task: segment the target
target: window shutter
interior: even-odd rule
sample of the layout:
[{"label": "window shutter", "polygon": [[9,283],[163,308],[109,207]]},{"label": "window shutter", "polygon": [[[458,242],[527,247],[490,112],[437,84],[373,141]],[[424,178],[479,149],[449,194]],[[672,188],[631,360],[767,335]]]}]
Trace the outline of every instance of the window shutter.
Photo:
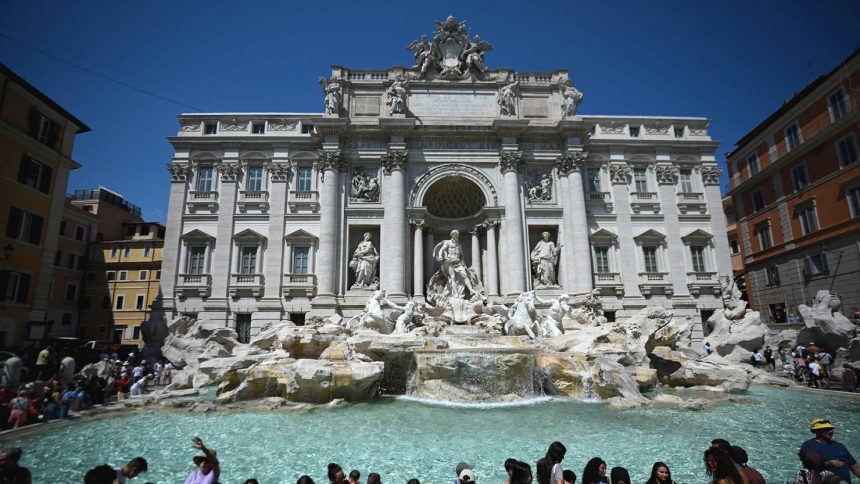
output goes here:
[{"label": "window shutter", "polygon": [[29,285],[30,275],[21,273],[19,281],[18,295],[17,302],[23,304],[27,303],[27,298],[29,289]]},{"label": "window shutter", "polygon": [[29,170],[30,160],[29,156],[23,155],[21,159],[19,170],[18,181],[21,183],[27,183],[27,175]]},{"label": "window shutter", "polygon": [[41,115],[38,110],[33,106],[30,110],[29,120],[30,126],[30,135],[34,137],[38,135],[39,124],[39,120]]},{"label": "window shutter", "polygon": [[48,135],[46,144],[50,147],[56,149],[55,145],[57,140],[59,129],[59,124],[53,121],[49,121]]},{"label": "window shutter", "polygon": [[20,239],[20,233],[22,218],[22,214],[21,210],[15,207],[10,207],[9,220],[8,218],[6,235],[11,238],[16,239]]},{"label": "window shutter", "polygon": [[46,194],[50,194],[52,181],[53,169],[46,165],[42,165],[42,172],[40,182],[39,190]]},{"label": "window shutter", "polygon": [[30,225],[30,231],[28,239],[28,242],[39,245],[41,236],[41,231],[43,222],[43,218],[37,215],[30,214],[32,221]]},{"label": "window shutter", "polygon": [[8,285],[9,275],[9,271],[4,270],[0,270],[0,301],[4,301],[6,296]]}]

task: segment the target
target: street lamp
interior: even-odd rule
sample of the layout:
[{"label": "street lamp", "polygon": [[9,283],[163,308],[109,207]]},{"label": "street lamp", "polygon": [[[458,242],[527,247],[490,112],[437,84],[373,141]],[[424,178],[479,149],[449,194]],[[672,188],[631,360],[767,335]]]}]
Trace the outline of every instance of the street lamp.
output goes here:
[{"label": "street lamp", "polygon": [[15,250],[15,248],[10,242],[9,244],[3,248],[3,252],[4,256],[0,261],[5,261],[11,258]]}]

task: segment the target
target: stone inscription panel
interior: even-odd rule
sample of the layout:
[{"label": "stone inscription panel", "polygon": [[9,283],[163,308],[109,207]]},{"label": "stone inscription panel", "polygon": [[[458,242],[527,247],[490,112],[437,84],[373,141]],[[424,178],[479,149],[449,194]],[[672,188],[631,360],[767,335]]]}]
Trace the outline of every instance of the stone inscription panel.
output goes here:
[{"label": "stone inscription panel", "polygon": [[413,91],[410,95],[408,101],[409,110],[417,117],[427,116],[432,117],[436,116],[445,117],[497,117],[497,109],[494,93],[422,93]]}]

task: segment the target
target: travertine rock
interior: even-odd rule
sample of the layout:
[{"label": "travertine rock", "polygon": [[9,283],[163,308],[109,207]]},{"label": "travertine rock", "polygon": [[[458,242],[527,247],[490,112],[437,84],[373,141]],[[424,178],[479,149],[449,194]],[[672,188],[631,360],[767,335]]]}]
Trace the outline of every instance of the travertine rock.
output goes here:
[{"label": "travertine rock", "polygon": [[656,369],[659,380],[665,385],[686,387],[701,386],[713,386],[720,387],[728,391],[742,391],[747,389],[750,383],[750,377],[745,369],[717,356],[713,355],[705,359],[690,359],[683,352],[673,351],[667,347],[662,346],[656,348],[649,355],[652,368]]},{"label": "travertine rock", "polygon": [[826,290],[821,290],[816,294],[814,306],[798,305],[798,311],[803,319],[804,327],[799,332],[797,342],[803,344],[813,341],[819,346],[834,354],[838,348],[850,346],[851,342],[858,334],[858,328],[846,317],[839,311],[841,300]]},{"label": "travertine rock", "polygon": [[763,348],[769,331],[767,325],[762,322],[759,311],[746,311],[736,319],[728,319],[723,310],[718,310],[707,320],[707,325],[712,328],[711,333],[705,338],[705,342],[709,342],[713,350],[720,356],[734,363],[748,362],[751,354],[755,349]]}]

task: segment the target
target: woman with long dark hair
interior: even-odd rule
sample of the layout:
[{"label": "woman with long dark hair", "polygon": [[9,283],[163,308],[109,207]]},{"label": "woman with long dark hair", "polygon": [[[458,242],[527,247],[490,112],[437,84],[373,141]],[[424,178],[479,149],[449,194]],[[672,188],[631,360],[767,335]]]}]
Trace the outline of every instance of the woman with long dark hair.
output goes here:
[{"label": "woman with long dark hair", "polygon": [[544,457],[539,460],[536,465],[537,471],[537,479],[539,484],[564,484],[563,475],[563,470],[560,464],[566,453],[566,447],[561,443],[557,441],[551,443]]},{"label": "woman with long dark hair", "polygon": [[345,484],[345,475],[343,470],[340,465],[331,462],[328,466],[327,475],[329,480],[331,484]]},{"label": "woman with long dark hair", "polygon": [[609,484],[606,478],[606,463],[600,457],[594,457],[587,463],[583,472],[582,481],[583,484]]},{"label": "woman with long dark hair", "polygon": [[510,484],[531,484],[533,479],[532,472],[530,465],[521,461],[516,461],[511,464],[511,473]]},{"label": "woman with long dark hair", "polygon": [[655,462],[653,465],[650,477],[646,484],[674,484],[674,482],[671,478],[671,472],[668,466],[663,462]]},{"label": "woman with long dark hair", "polygon": [[704,461],[707,473],[711,478],[710,484],[749,484],[749,482],[743,474],[741,474],[728,452],[724,449],[711,447],[704,452]]}]

